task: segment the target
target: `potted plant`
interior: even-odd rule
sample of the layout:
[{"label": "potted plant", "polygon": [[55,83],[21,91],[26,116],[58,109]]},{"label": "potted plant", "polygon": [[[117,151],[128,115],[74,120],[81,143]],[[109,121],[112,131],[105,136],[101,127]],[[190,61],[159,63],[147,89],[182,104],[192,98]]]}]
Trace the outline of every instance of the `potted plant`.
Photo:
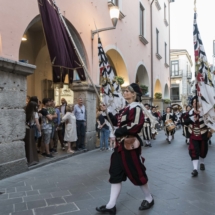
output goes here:
[{"label": "potted plant", "polygon": [[166,104],[170,104],[171,102],[171,100],[169,99],[165,99],[164,102]]},{"label": "potted plant", "polygon": [[119,84],[120,85],[124,84],[124,79],[122,77],[118,76],[115,77],[115,78]]},{"label": "potted plant", "polygon": [[155,93],[155,98],[158,99],[162,99],[162,93]]},{"label": "potted plant", "polygon": [[148,92],[148,86],[144,85],[140,85],[140,89],[141,89],[143,95],[147,94]]}]

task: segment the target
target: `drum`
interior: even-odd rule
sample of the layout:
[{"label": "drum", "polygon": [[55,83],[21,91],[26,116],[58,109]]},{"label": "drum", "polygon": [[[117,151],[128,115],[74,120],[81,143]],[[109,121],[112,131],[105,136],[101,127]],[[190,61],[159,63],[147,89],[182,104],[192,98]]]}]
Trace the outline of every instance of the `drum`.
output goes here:
[{"label": "drum", "polygon": [[176,127],[172,120],[170,119],[165,121],[165,125],[167,130],[170,131],[174,130]]}]

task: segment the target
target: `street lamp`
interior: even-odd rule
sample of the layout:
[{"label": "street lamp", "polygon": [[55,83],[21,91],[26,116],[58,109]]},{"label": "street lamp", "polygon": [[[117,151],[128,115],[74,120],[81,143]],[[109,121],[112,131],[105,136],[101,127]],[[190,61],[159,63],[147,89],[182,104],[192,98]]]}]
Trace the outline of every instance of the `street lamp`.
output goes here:
[{"label": "street lamp", "polygon": [[27,34],[23,35],[22,40],[23,41],[27,41],[27,36],[25,35]]},{"label": "street lamp", "polygon": [[100,32],[111,30],[116,28],[117,22],[119,18],[120,12],[119,8],[116,6],[111,6],[110,9],[110,17],[112,21],[113,27],[99,29],[92,31],[91,32],[92,41],[94,39],[94,35]]}]

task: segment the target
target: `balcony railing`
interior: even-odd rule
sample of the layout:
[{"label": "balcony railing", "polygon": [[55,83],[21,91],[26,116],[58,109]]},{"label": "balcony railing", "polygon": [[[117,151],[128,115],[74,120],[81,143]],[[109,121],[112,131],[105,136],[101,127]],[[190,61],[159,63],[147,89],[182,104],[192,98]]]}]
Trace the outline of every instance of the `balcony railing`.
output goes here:
[{"label": "balcony railing", "polygon": [[182,71],[172,71],[171,73],[171,77],[182,77]]},{"label": "balcony railing", "polygon": [[178,95],[171,95],[171,100],[174,101],[179,101],[180,100],[180,96]]}]

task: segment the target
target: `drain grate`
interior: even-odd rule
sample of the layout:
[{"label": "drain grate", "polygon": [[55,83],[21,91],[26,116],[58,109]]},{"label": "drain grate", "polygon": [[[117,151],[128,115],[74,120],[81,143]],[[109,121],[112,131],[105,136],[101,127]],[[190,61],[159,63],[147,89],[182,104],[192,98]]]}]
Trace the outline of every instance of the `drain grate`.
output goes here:
[{"label": "drain grate", "polygon": [[0,192],[0,195],[4,194],[4,192]]}]

